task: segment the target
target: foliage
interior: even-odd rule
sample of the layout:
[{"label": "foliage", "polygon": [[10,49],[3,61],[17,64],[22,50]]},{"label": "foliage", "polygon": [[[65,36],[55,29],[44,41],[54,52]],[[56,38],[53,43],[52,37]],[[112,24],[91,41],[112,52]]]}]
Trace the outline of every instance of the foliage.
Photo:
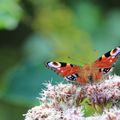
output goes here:
[{"label": "foliage", "polygon": [[[84,64],[80,61],[84,61],[84,63],[89,63],[95,59],[96,58],[96,54],[97,53],[93,52],[92,46],[90,42],[90,38],[89,34],[86,33],[88,32],[81,31],[79,27],[75,24],[78,22],[76,22],[79,18],[79,16],[76,16],[74,13],[70,8],[65,6],[57,1],[54,1],[51,3],[46,5],[45,3],[41,1],[42,7],[40,10],[40,16],[38,13],[36,21],[34,22],[35,28],[35,30],[40,30],[45,37],[49,37],[49,40],[51,37],[51,42],[55,45],[54,47],[57,55],[56,56],[61,58],[57,58],[57,60],[67,61],[71,62],[78,64]],[[70,57],[75,58],[82,59],[77,61],[73,59],[71,60],[67,59],[66,55],[67,56],[71,56]],[[84,53],[87,51],[90,51],[86,54]],[[53,5],[57,6],[59,7],[53,7]],[[81,44],[81,43],[85,43],[86,44]],[[38,26],[39,24],[40,26],[40,27]],[[48,0],[47,2],[49,3]],[[54,2],[54,4],[52,3]],[[88,58],[89,56],[89,60]]]},{"label": "foliage", "polygon": [[19,21],[20,21],[22,17],[23,11],[21,7],[18,2],[20,1],[16,0],[0,0],[0,29],[9,29],[10,30],[16,28],[19,23]]}]

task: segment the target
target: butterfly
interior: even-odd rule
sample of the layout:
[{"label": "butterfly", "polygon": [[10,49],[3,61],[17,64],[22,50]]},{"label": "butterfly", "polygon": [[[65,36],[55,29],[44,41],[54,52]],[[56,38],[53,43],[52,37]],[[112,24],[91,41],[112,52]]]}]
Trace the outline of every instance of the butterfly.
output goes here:
[{"label": "butterfly", "polygon": [[86,64],[82,66],[72,64],[63,62],[59,62],[51,61],[46,63],[46,66],[51,69],[53,70],[61,76],[64,77],[65,80],[81,84],[81,85],[85,85],[89,83],[91,84],[96,82],[101,81],[109,77],[110,74],[113,70],[114,65],[118,58],[120,54],[120,46],[118,47],[117,47],[104,54],[95,61],[94,62],[90,64]]}]

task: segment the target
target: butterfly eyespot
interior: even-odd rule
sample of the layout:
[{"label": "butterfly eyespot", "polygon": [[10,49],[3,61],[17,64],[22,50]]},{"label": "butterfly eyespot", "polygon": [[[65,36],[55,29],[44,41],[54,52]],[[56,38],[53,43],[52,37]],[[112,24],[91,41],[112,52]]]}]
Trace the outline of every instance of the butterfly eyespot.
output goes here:
[{"label": "butterfly eyespot", "polygon": [[62,66],[61,65],[59,62],[49,62],[47,63],[48,67],[54,68],[58,68]]},{"label": "butterfly eyespot", "polygon": [[78,76],[77,72],[76,74],[73,74],[65,77],[66,80],[71,81],[76,81]]},{"label": "butterfly eyespot", "polygon": [[117,49],[118,48],[113,49],[112,53],[114,53],[118,50]]},{"label": "butterfly eyespot", "polygon": [[118,49],[116,48],[112,50],[111,50],[110,54],[113,55],[117,52]]},{"label": "butterfly eyespot", "polygon": [[111,53],[111,56],[115,57],[119,55],[120,55],[120,48],[118,47],[116,48],[112,50],[111,49],[110,55]]},{"label": "butterfly eyespot", "polygon": [[105,75],[106,74],[110,72],[111,70],[112,72],[112,67],[110,68],[103,68],[102,71]]},{"label": "butterfly eyespot", "polygon": [[52,62],[53,65],[58,66],[59,66],[59,63],[57,62]]}]

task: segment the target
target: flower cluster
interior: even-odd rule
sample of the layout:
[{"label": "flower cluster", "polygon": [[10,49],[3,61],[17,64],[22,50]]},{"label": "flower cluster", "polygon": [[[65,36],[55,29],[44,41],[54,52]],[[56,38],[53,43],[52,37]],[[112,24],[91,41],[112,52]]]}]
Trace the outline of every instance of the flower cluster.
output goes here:
[{"label": "flower cluster", "polygon": [[[47,87],[40,94],[41,97],[39,99],[41,104],[38,106],[34,107],[28,111],[28,112],[25,116],[25,120],[100,120],[98,119],[107,120],[119,120],[120,118],[119,99],[120,101],[120,77],[115,75],[113,77],[100,83],[92,85],[80,86],[72,84],[62,84],[62,83],[55,85],[50,84],[52,83],[47,83],[45,86]],[[95,111],[94,116],[92,113],[91,116],[87,116],[84,108],[88,106],[88,105],[93,107]],[[90,101],[88,103],[82,104],[81,103],[87,99]],[[101,113],[98,108],[99,108],[103,111]],[[88,104],[87,105],[87,106],[84,105]]]},{"label": "flower cluster", "polygon": [[113,78],[104,81],[95,85],[91,85],[93,86],[89,85],[85,87],[85,88],[87,95],[91,99],[92,103],[92,104],[96,104],[102,106],[102,107],[106,107],[107,104],[111,102],[113,103],[111,104],[117,104],[115,103],[119,102],[120,96],[120,77],[115,75],[112,77]]},{"label": "flower cluster", "polygon": [[75,104],[76,104],[74,98],[75,100],[76,95],[78,91],[76,85],[70,84],[63,84],[61,83],[57,85],[54,85],[54,87],[51,83],[48,83],[47,85],[46,83],[47,89],[42,91],[41,95],[43,97],[39,98],[41,105],[33,108],[31,110],[30,109],[26,115],[26,119],[24,120],[64,120],[79,120],[83,115],[82,108],[80,107],[76,107]]}]

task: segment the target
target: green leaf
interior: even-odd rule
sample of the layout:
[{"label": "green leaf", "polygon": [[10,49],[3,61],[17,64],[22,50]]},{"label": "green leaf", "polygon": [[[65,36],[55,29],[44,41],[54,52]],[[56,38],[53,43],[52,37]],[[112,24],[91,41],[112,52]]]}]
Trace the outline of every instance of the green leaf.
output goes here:
[{"label": "green leaf", "polygon": [[96,111],[94,107],[90,104],[89,105],[90,101],[89,98],[86,98],[79,104],[82,105],[84,113],[86,117],[88,116],[92,116]]}]

